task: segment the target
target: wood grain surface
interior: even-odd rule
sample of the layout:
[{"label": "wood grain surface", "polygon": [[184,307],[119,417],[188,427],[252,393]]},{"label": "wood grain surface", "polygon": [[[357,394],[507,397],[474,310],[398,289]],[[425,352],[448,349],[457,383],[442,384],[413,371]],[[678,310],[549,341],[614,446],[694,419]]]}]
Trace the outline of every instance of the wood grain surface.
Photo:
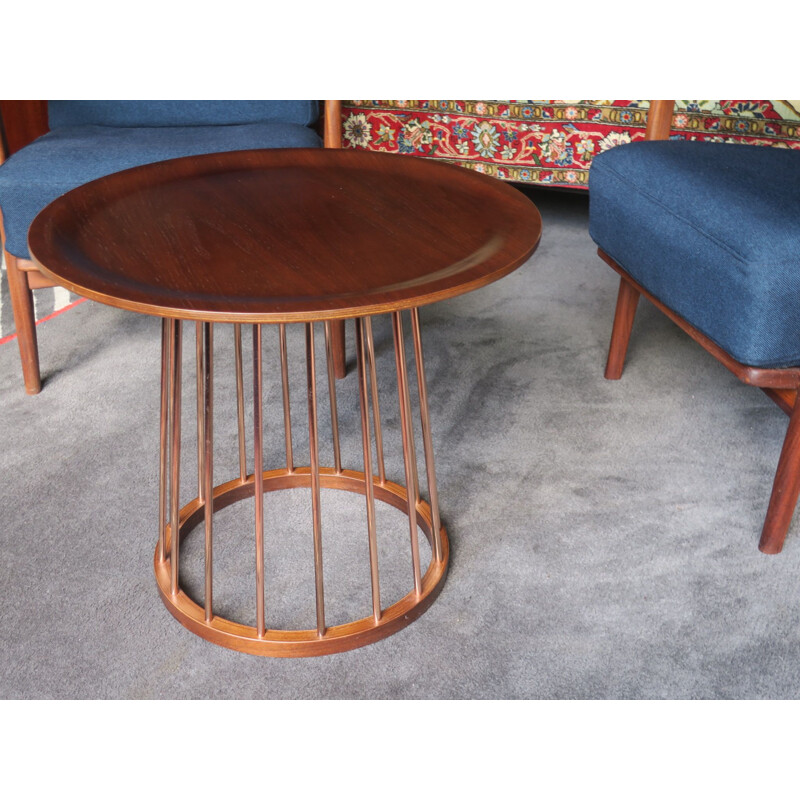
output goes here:
[{"label": "wood grain surface", "polygon": [[288,149],[240,151],[183,158],[131,169],[86,184],[57,199],[37,216],[28,235],[33,260],[44,273],[74,292],[109,305],[162,316],[231,322],[291,322],[345,318],[413,307],[457,295],[497,280],[525,262],[535,249],[541,234],[541,219],[533,203],[510,185],[461,168],[404,156],[328,149]]}]

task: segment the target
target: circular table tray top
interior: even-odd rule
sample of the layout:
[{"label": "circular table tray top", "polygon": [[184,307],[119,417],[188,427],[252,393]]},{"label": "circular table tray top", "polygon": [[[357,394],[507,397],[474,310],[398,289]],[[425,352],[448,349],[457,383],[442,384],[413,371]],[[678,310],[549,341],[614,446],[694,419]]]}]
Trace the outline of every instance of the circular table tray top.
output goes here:
[{"label": "circular table tray top", "polygon": [[56,199],[35,218],[28,236],[33,260],[45,274],[80,295],[114,306],[155,315],[218,322],[295,322],[342,318],[399,310],[458,295],[497,280],[524,263],[535,249],[541,235],[541,218],[533,203],[509,185],[462,168],[411,157],[349,150],[286,149],[240,151],[182,158],[134,168],[90,182]]}]

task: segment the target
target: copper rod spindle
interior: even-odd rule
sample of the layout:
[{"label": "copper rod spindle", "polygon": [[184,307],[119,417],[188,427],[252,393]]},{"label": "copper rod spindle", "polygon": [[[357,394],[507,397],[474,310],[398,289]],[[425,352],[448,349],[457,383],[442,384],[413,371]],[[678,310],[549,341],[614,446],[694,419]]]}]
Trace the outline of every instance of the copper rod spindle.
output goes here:
[{"label": "copper rod spindle", "polygon": [[369,364],[375,437],[379,479],[381,484],[386,482],[380,411],[377,382],[377,378],[374,351],[374,347],[371,317],[364,317],[364,326]]},{"label": "copper rod spindle", "polygon": [[294,472],[290,404],[287,349],[286,334],[286,328],[285,324],[280,324],[279,328],[280,350],[284,416],[285,438],[287,471],[290,473]]},{"label": "copper rod spindle", "polygon": [[319,637],[324,636],[325,630],[323,572],[321,530],[320,483],[317,418],[316,373],[313,323],[306,323],[306,349],[309,427],[309,443],[312,492],[312,504],[316,601],[317,633]]},{"label": "copper rod spindle", "polygon": [[381,612],[375,516],[370,427],[369,416],[369,404],[367,384],[367,374],[365,360],[365,345],[364,328],[361,317],[355,319],[356,336],[357,362],[361,418],[365,489],[367,516],[368,536],[373,606],[373,617],[377,625],[380,620]]},{"label": "copper rod spindle", "polygon": [[411,416],[408,380],[404,347],[402,318],[400,312],[392,312],[392,318],[396,361],[399,402],[401,420],[407,496],[408,496],[408,510],[415,592],[420,595],[422,589],[418,538],[416,505],[418,497],[417,489],[416,460]]},{"label": "copper rod spindle", "polygon": [[253,359],[254,445],[254,477],[256,556],[256,589],[257,633],[259,637],[264,637],[266,632],[265,619],[264,539],[263,506],[263,431],[262,408],[262,358],[261,325],[255,324],[253,328]]},{"label": "copper rod spindle", "polygon": [[204,453],[202,444],[203,440],[204,424],[203,416],[204,412],[203,395],[204,388],[203,367],[203,322],[196,322],[195,328],[196,348],[196,370],[197,434],[198,498],[202,503],[205,499],[204,490]]},{"label": "copper rod spindle", "polygon": [[418,309],[414,307],[411,312],[411,318],[420,406],[420,413],[428,487],[429,491],[434,543],[434,553],[437,561],[441,561],[442,557],[441,527],[440,520],[438,494],[435,471],[426,381]]},{"label": "copper rod spindle", "polygon": [[245,432],[244,405],[243,374],[242,341],[241,324],[237,323],[234,326],[234,349],[236,378],[237,400],[238,436],[239,452],[240,478],[243,483],[247,479]]},{"label": "copper rod spindle", "polygon": [[180,320],[172,320],[171,325],[171,339],[170,418],[171,445],[170,452],[170,464],[171,478],[170,482],[171,552],[170,560],[171,574],[171,595],[177,595],[179,591],[179,501],[181,425],[181,364],[182,324]]},{"label": "copper rod spindle", "polygon": [[162,563],[166,558],[167,490],[168,449],[169,433],[169,384],[171,365],[170,359],[171,349],[170,337],[171,331],[171,320],[164,318],[162,322],[161,388],[160,425],[160,453],[159,476],[159,539],[160,545],[159,558]]},{"label": "copper rod spindle", "polygon": [[337,405],[336,398],[336,380],[334,370],[333,355],[331,347],[331,341],[330,322],[326,321],[324,325],[329,393],[331,417],[335,472],[340,475],[342,471],[341,461]]},{"label": "copper rod spindle", "polygon": [[204,490],[205,554],[205,618],[208,623],[213,619],[213,453],[213,326],[206,321],[203,325],[203,396],[204,402],[203,461],[204,471],[203,478]]}]

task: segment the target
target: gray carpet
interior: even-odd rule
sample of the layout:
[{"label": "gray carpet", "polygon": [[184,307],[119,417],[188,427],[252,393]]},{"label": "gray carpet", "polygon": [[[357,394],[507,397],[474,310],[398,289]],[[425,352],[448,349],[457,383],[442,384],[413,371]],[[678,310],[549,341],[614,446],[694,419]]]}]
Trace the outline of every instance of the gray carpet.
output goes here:
[{"label": "gray carpet", "polygon": [[[417,622],[387,640],[344,654],[300,660],[258,658],[216,647],[190,634],[162,607],[151,570],[157,519],[159,321],[87,302],[39,326],[45,390],[33,399],[23,392],[15,342],[0,347],[0,505],[0,697],[15,698],[793,698],[800,696],[800,525],[795,520],[782,555],[765,557],[756,547],[787,419],[760,391],[745,387],[649,305],[641,306],[623,380],[607,383],[602,374],[618,282],[588,239],[586,197],[542,191],[534,195],[546,223],[541,247],[528,264],[498,284],[421,310],[443,516],[453,548],[450,572],[441,596]],[[302,492],[267,495],[270,564],[275,569],[267,604],[281,625],[309,620],[312,546]],[[325,491],[323,527],[326,583],[334,623],[364,606],[365,546],[362,498]],[[231,576],[221,599],[231,610],[247,603],[252,579],[236,584],[237,565],[249,559],[250,511],[245,503],[219,517],[220,577]],[[227,331],[218,333],[217,483],[234,476],[236,467]],[[381,515],[387,597],[402,594],[408,571],[404,517],[390,510]],[[355,376],[353,370],[338,387],[346,463],[360,468]],[[375,320],[385,425],[391,432],[397,421],[389,324]],[[269,465],[280,462],[280,420],[274,370],[267,381]],[[303,374],[293,370],[297,460],[303,462]],[[185,416],[186,499],[192,496],[191,393]],[[192,380],[192,335],[187,336],[186,380]],[[200,553],[199,533],[185,547],[187,559]],[[185,580],[201,594],[200,579],[189,564]],[[275,363],[275,340],[265,335],[266,357]],[[331,456],[322,407],[323,455]],[[392,458],[389,472],[401,480],[401,462]],[[298,355],[303,345],[295,330],[289,344]]]}]

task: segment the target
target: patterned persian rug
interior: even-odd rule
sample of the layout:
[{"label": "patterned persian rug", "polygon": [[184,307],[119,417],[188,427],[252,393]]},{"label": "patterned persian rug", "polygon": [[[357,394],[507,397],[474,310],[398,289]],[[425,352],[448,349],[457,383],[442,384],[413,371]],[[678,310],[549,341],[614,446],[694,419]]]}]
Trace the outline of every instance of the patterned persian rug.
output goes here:
[{"label": "patterned persian rug", "polygon": [[[65,310],[81,298],[60,286],[46,289],[38,289],[33,293],[37,323],[45,320],[54,314]],[[10,341],[15,331],[15,327],[8,284],[8,280],[4,262],[0,262],[3,266],[0,270],[0,344]]]},{"label": "patterned persian rug", "polygon": [[[617,145],[644,139],[649,102],[641,100],[481,100],[343,100],[343,146],[445,160],[504,180],[541,185],[586,189],[591,162],[597,154]],[[672,125],[671,138],[800,148],[800,102],[781,100],[677,100]]]}]

